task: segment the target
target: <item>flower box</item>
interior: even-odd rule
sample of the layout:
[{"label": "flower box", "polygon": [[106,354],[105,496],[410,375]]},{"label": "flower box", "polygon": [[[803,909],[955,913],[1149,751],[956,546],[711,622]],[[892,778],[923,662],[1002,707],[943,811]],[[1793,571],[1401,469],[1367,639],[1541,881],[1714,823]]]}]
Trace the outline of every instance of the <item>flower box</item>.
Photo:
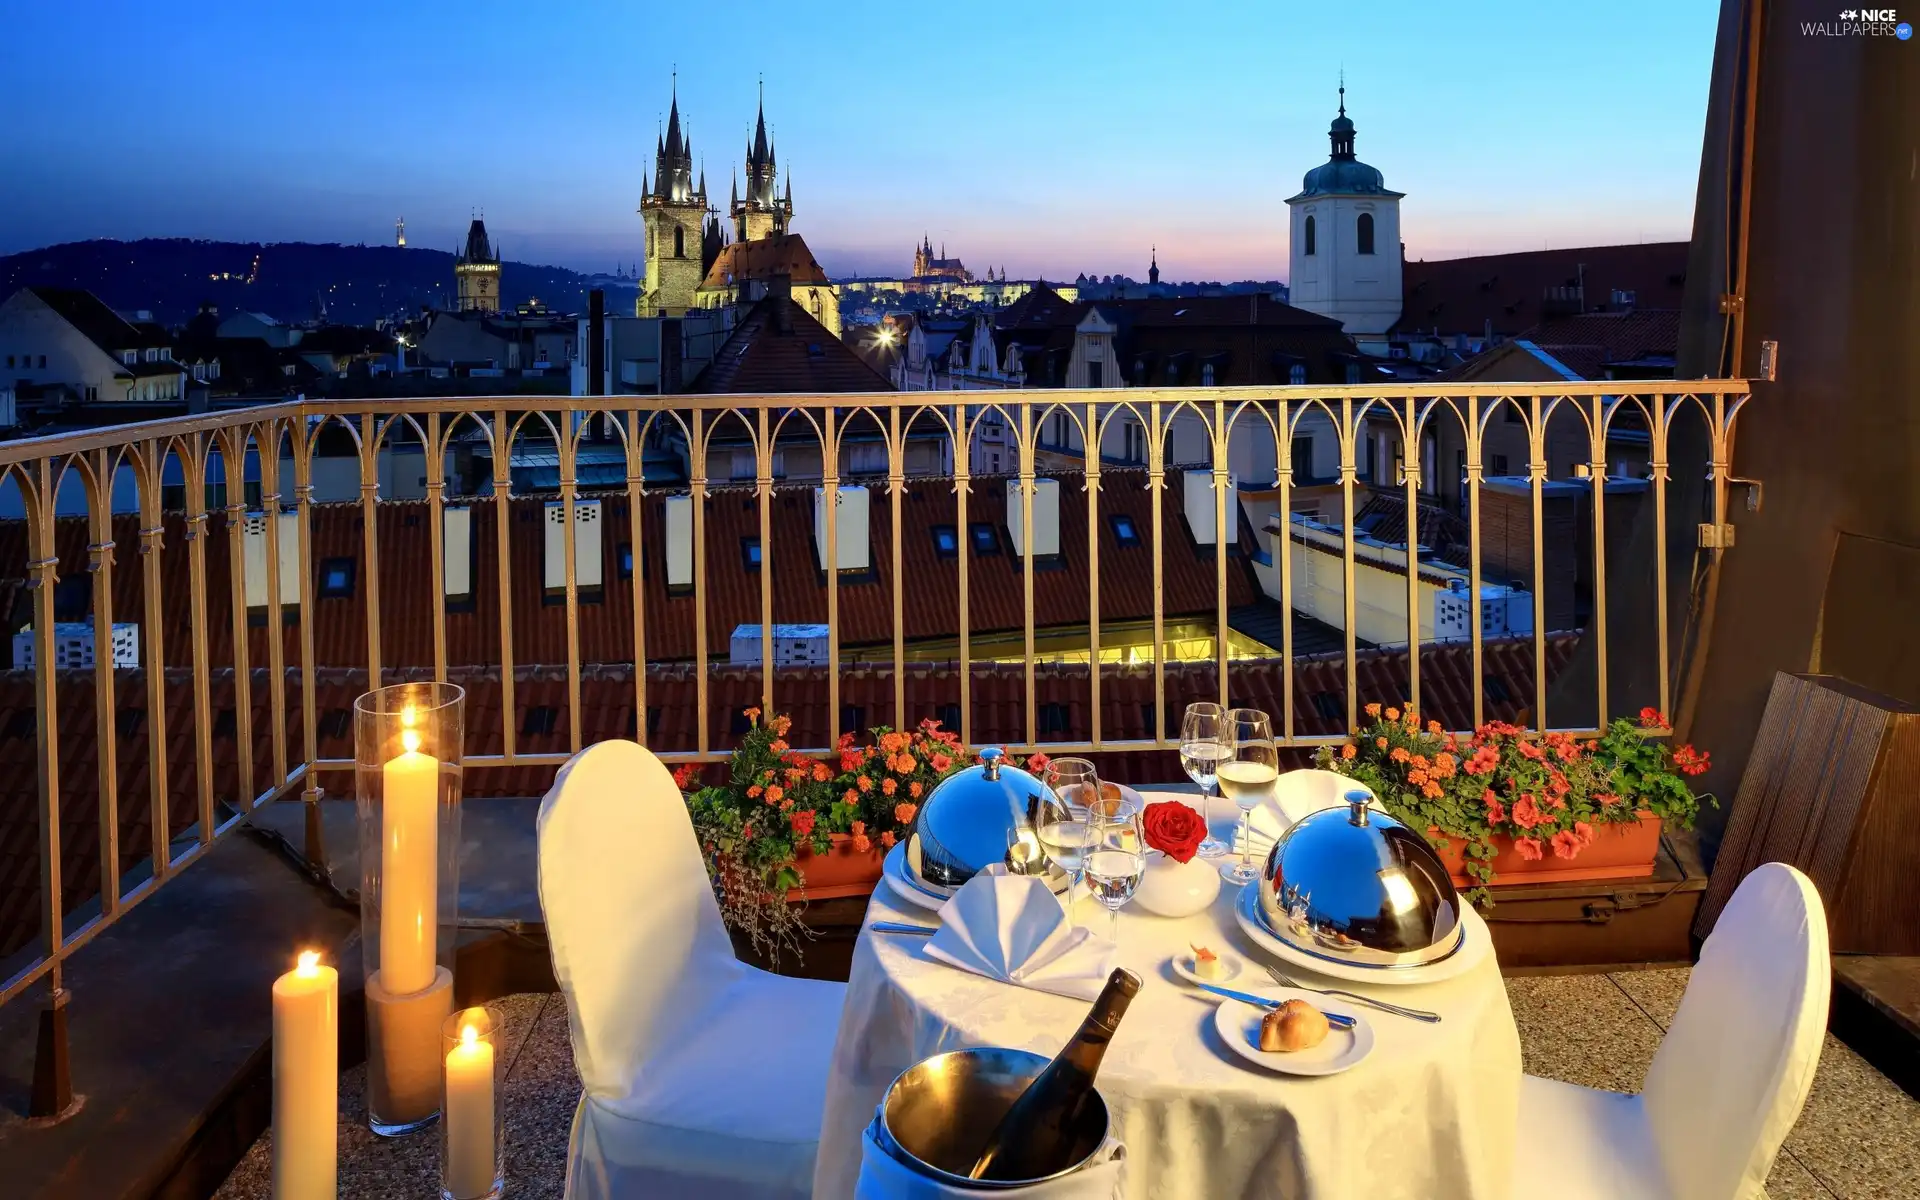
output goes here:
[{"label": "flower box", "polygon": [[796,853],[794,867],[801,877],[793,898],[818,901],[871,894],[882,877],[885,850],[876,842],[866,852],[856,852],[853,847],[853,836],[846,834],[833,834],[827,854],[815,854],[811,847],[803,846]]},{"label": "flower box", "polygon": [[[1653,875],[1663,821],[1658,816],[1642,811],[1636,823],[1596,825],[1593,841],[1572,859],[1559,858],[1549,848],[1539,860],[1527,859],[1520,854],[1509,835],[1497,834],[1492,839],[1498,853],[1488,864],[1496,874],[1489,887],[1596,880],[1643,878]],[[1461,841],[1449,837],[1439,853],[1457,887],[1465,889],[1473,884],[1464,871]]]}]

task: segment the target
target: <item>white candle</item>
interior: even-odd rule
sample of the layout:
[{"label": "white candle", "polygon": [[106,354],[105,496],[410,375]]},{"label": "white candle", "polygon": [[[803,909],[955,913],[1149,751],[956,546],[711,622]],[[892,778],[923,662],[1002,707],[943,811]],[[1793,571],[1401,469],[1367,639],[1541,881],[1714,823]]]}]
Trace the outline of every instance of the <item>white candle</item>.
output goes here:
[{"label": "white candle", "polygon": [[316,952],[301,952],[297,967],[274,981],[272,992],[273,1096],[272,1178],[274,1200],[334,1200],[337,1194],[336,1177],[338,1126],[338,971],[320,964]]},{"label": "white candle", "polygon": [[444,1117],[447,1124],[444,1174],[446,1190],[459,1200],[484,1197],[491,1191],[495,1179],[494,1046],[480,1037],[476,1024],[463,1020],[460,1040],[445,1057],[446,1087]]},{"label": "white candle", "polygon": [[[402,735],[403,751],[383,767],[380,972],[386,992],[398,996],[412,995],[432,986],[436,973],[438,800],[440,763],[420,750],[420,734],[408,728]],[[411,707],[403,716],[403,724],[413,724]]]}]

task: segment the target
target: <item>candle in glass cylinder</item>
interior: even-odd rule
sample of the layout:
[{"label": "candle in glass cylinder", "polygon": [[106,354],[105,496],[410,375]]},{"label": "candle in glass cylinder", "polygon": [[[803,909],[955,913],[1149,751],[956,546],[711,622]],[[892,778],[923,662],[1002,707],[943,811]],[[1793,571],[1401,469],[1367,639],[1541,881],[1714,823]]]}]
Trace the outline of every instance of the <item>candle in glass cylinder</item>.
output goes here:
[{"label": "candle in glass cylinder", "polygon": [[[383,770],[380,976],[385,992],[398,996],[419,993],[433,984],[436,972],[439,761],[420,750],[420,735],[409,728],[402,733],[403,752],[387,762]],[[414,724],[411,707],[402,716],[403,725]]]},{"label": "candle in glass cylinder", "polygon": [[274,1200],[334,1200],[336,1195],[338,1064],[338,974],[335,968],[319,965],[317,952],[301,952],[296,968],[275,980],[272,989],[273,1096],[272,1185]]},{"label": "candle in glass cylinder", "polygon": [[496,1177],[494,1090],[495,1053],[491,1041],[481,1038],[477,1027],[462,1016],[460,1039],[446,1055],[444,1116],[446,1127],[444,1178],[446,1191],[457,1200],[472,1200],[490,1194]]}]

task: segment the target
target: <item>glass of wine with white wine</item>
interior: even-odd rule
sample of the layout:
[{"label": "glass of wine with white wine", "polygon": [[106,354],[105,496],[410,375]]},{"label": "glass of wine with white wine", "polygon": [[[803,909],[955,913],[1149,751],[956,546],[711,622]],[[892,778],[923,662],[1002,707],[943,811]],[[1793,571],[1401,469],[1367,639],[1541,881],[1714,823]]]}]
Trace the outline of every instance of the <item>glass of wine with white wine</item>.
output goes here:
[{"label": "glass of wine with white wine", "polygon": [[1198,848],[1199,855],[1206,858],[1218,858],[1228,854],[1230,847],[1211,833],[1211,800],[1217,788],[1217,766],[1231,754],[1230,744],[1224,735],[1226,710],[1218,703],[1196,702],[1187,706],[1183,717],[1181,733],[1181,761],[1183,769],[1202,790],[1200,811],[1210,830]]},{"label": "glass of wine with white wine", "polygon": [[1223,794],[1234,800],[1242,814],[1240,862],[1226,877],[1237,883],[1251,883],[1260,875],[1251,858],[1252,840],[1251,812],[1274,795],[1278,776],[1278,754],[1268,714],[1259,710],[1238,708],[1229,710],[1225,718],[1226,734],[1230,740],[1231,754],[1217,766],[1217,778]]},{"label": "glass of wine with white wine", "polygon": [[1092,763],[1087,759],[1070,757],[1050,760],[1044,772],[1044,782],[1053,795],[1055,803],[1045,805],[1035,821],[1035,834],[1044,853],[1070,877],[1067,907],[1069,922],[1073,923],[1073,903],[1085,864],[1086,848],[1092,837],[1092,823],[1089,818],[1089,806],[1100,799],[1102,789]]}]

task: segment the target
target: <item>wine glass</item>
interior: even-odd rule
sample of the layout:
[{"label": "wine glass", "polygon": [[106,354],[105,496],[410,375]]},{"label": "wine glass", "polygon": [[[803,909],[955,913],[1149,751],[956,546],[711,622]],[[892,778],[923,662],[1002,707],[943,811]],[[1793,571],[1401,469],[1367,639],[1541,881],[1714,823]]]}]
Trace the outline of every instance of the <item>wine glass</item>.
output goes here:
[{"label": "wine glass", "polygon": [[1089,822],[1092,831],[1086,852],[1084,870],[1091,891],[1110,913],[1109,935],[1117,946],[1118,912],[1134,895],[1143,876],[1146,862],[1146,846],[1142,814],[1117,798],[1102,798],[1089,807]]},{"label": "wine glass", "polygon": [[1181,763],[1187,774],[1202,790],[1200,813],[1210,829],[1198,848],[1199,856],[1217,858],[1229,853],[1230,847],[1211,833],[1211,799],[1217,788],[1216,767],[1230,755],[1230,748],[1223,737],[1225,710],[1218,703],[1196,702],[1186,706],[1181,731]]},{"label": "wine glass", "polygon": [[1226,876],[1234,882],[1250,883],[1259,876],[1251,860],[1251,813],[1263,801],[1273,796],[1278,778],[1278,757],[1269,716],[1260,710],[1237,708],[1226,713],[1225,730],[1231,754],[1217,766],[1217,778],[1223,793],[1233,799],[1242,812],[1241,857],[1239,864]]},{"label": "wine glass", "polygon": [[1033,824],[1040,845],[1048,857],[1068,874],[1070,883],[1067,898],[1068,915],[1071,923],[1075,891],[1084,869],[1085,851],[1093,833],[1087,807],[1101,797],[1101,786],[1091,762],[1084,758],[1050,759],[1044,773],[1044,782],[1058,803],[1045,805]]}]

